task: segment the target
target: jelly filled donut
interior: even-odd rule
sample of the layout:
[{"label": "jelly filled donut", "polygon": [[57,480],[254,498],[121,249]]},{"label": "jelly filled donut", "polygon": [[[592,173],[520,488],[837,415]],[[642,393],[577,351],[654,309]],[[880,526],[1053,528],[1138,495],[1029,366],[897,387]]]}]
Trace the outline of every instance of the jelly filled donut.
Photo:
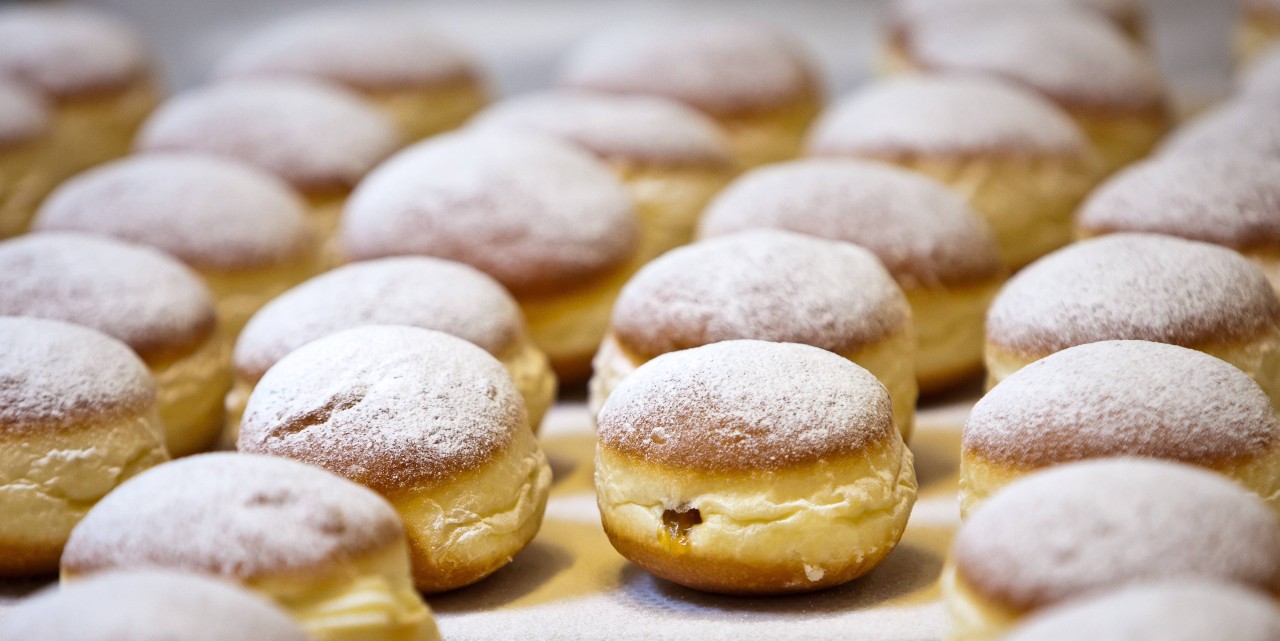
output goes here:
[{"label": "jelly filled donut", "polygon": [[58,178],[64,178],[90,166],[128,154],[136,130],[161,97],[146,45],[132,27],[111,16],[82,6],[41,7],[28,4],[10,4],[0,9],[0,76],[28,85],[42,94],[54,105],[52,156]]},{"label": "jelly filled donut", "polygon": [[675,249],[642,268],[624,287],[613,310],[611,328],[596,357],[590,388],[590,405],[598,411],[614,389],[639,366],[662,354],[728,340],[747,339],[805,344],[831,351],[867,369],[886,386],[891,399],[895,423],[907,440],[913,429],[917,389],[914,370],[915,338],[910,307],[899,286],[871,252],[854,245],[769,229],[744,232]]},{"label": "jelly filled donut", "polygon": [[466,340],[486,350],[503,364],[525,401],[531,425],[536,430],[555,397],[557,383],[546,356],[531,342],[518,304],[494,279],[464,264],[425,257],[393,257],[350,264],[314,278],[280,296],[258,312],[238,338],[233,356],[235,383],[226,400],[231,428],[237,429],[250,393],[268,369],[290,352],[311,341],[351,327],[380,324],[406,325],[441,331]]},{"label": "jelly filled donut", "polygon": [[1179,579],[1209,579],[1233,583],[1274,594],[1280,586],[1280,521],[1262,500],[1218,474],[1187,465],[1143,459],[1119,458],[1069,464],[1039,472],[1008,486],[971,515],[954,540],[951,557],[942,579],[944,597],[952,616],[954,640],[996,640],[1026,616],[1081,597],[1145,582]]},{"label": "jelly filled donut", "polygon": [[700,214],[708,202],[737,172],[726,134],[708,117],[677,102],[653,96],[634,96],[565,92],[526,95],[495,104],[472,121],[475,127],[500,127],[544,133],[560,137],[593,153],[613,169],[634,198],[641,225],[642,256],[648,259],[691,241]]},{"label": "jelly filled donut", "polygon": [[939,180],[966,198],[989,224],[998,241],[1004,262],[1016,269],[1071,241],[1071,217],[1078,205],[1102,177],[1100,162],[1079,128],[1057,106],[1026,90],[995,79],[922,76],[874,82],[844,99],[820,118],[809,138],[809,151],[814,156],[864,158],[896,164]]},{"label": "jelly filled donut", "polygon": [[501,364],[480,347],[444,333],[414,327],[381,325],[352,328],[306,344],[283,358],[266,373],[250,397],[238,439],[239,450],[283,456],[317,465],[375,490],[390,501],[406,524],[417,589],[436,593],[474,583],[502,567],[533,538],[540,526],[551,481],[551,469],[530,428],[522,398]]},{"label": "jelly filled donut", "polygon": [[1236,37],[1236,56],[1243,62],[1254,60],[1280,42],[1280,0],[1245,0],[1241,4],[1242,10]]},{"label": "jelly filled donut", "polygon": [[477,68],[467,54],[428,27],[416,15],[391,12],[332,11],[293,18],[271,26],[254,35],[233,50],[218,64],[217,75],[224,77],[294,76],[316,78],[341,84],[363,95],[397,124],[405,140],[418,140],[459,126],[488,102],[488,92]]},{"label": "jelly filled donut", "polygon": [[40,202],[61,177],[53,165],[55,161],[51,147],[53,118],[49,106],[39,94],[19,84],[0,77],[0,239],[17,235],[25,231]]},{"label": "jelly filled donut", "polygon": [[763,25],[743,22],[697,22],[688,24],[632,25],[601,31],[572,50],[560,70],[561,87],[620,94],[648,94],[674,99],[700,110],[717,120],[727,132],[738,159],[745,166],[754,166],[797,156],[805,130],[821,107],[823,93],[816,70],[804,51],[786,36]]},{"label": "jelly filled donut", "polygon": [[1237,585],[1207,580],[1184,579],[1135,586],[1080,599],[1047,611],[1033,618],[1005,637],[1004,641],[1077,641],[1084,638],[1093,641],[1218,641],[1225,638],[1240,641],[1270,641],[1280,638],[1280,614],[1272,597]]},{"label": "jelly filled donut", "polygon": [[1262,271],[1236,252],[1215,245],[1151,234],[1115,234],[1074,244],[1044,258],[1011,278],[996,298],[987,316],[985,358],[990,386],[1000,382],[1028,364],[1069,347],[1106,340],[1143,340],[1172,344],[1195,349],[1220,358],[1249,374],[1275,402],[1280,401],[1280,303]]},{"label": "jelly filled donut", "polygon": [[124,480],[168,458],[155,400],[155,387],[144,364],[124,344],[98,332],[62,322],[29,318],[0,317],[0,442],[0,532],[0,577],[28,576],[56,572],[61,551],[71,531],[92,505]]},{"label": "jelly filled donut", "polygon": [[620,181],[599,160],[567,143],[543,135],[501,131],[477,131],[439,136],[403,151],[374,171],[353,195],[342,220],[341,239],[345,254],[355,260],[402,255],[427,255],[466,263],[492,276],[514,295],[523,310],[533,342],[547,354],[562,381],[583,381],[589,376],[591,357],[607,329],[610,309],[620,287],[641,263],[640,234],[633,203]]},{"label": "jelly filled donut", "polygon": [[1123,456],[1163,459],[1203,466],[1226,475],[1263,498],[1280,513],[1280,427],[1268,396],[1247,374],[1219,359],[1188,348],[1144,341],[1105,341],[1077,346],[1052,354],[1012,374],[976,403],[963,431],[961,459],[961,514],[971,513],[1004,485],[1034,470],[1077,460]]},{"label": "jelly filled donut", "polygon": [[61,320],[96,329],[125,343],[143,359],[155,380],[159,410],[165,432],[165,443],[171,455],[182,456],[207,449],[217,441],[224,417],[222,400],[230,386],[228,341],[217,330],[216,312],[210,293],[194,272],[161,251],[106,238],[78,234],[49,232],[25,236],[0,243],[0,273],[5,274],[0,289],[0,314]]},{"label": "jelly filled donut", "polygon": [[1263,270],[1275,288],[1280,288],[1280,155],[1272,158],[1224,154],[1186,154],[1160,157],[1132,166],[1106,182],[1087,199],[1076,217],[1077,234],[1082,237],[1098,236],[1115,232],[1145,232],[1170,235],[1222,245],[1237,250]]},{"label": "jelly filled donut", "polygon": [[346,196],[373,167],[396,150],[401,142],[394,124],[375,107],[352,92],[335,85],[295,78],[264,78],[235,80],[189,90],[164,102],[144,124],[135,146],[141,151],[195,152],[227,157],[253,165],[285,180],[309,201],[312,221],[323,240],[333,237]]},{"label": "jelly filled donut", "polygon": [[696,589],[733,594],[768,594],[809,591],[845,583],[871,570],[895,547],[917,496],[913,460],[895,427],[886,389],[869,372],[828,351],[804,345],[735,340],[669,353],[639,367],[609,398],[599,416],[600,438],[597,448],[595,482],[603,526],[613,546],[628,559],[660,577]]},{"label": "jelly filled donut", "polygon": [[37,230],[74,231],[113,237],[158,248],[172,255],[199,273],[212,291],[217,304],[221,329],[233,338],[257,309],[285,290],[319,270],[318,240],[308,225],[306,203],[282,181],[251,166],[211,156],[159,153],[127,158],[94,168],[60,185],[42,205],[33,227]]},{"label": "jelly filled donut", "polygon": [[0,641],[119,641],[126,638],[135,641],[225,641],[229,639],[253,639],[257,641],[309,641],[310,637],[282,611],[253,595],[221,581],[197,575],[159,570],[139,570],[104,574],[60,588],[48,588],[10,610],[0,622]]},{"label": "jelly filled donut", "polygon": [[70,589],[100,573],[143,568],[163,568],[223,577],[269,598],[286,611],[317,641],[439,641],[432,614],[412,587],[404,529],[394,509],[375,493],[317,468],[281,458],[219,452],[191,457],[156,467],[126,483],[93,508],[73,532],[62,560],[62,578]]},{"label": "jelly filled donut", "polygon": [[982,367],[983,321],[987,307],[1006,276],[995,237],[975,211],[941,184],[893,166],[855,160],[815,159],[775,165],[757,169],[738,180],[716,198],[701,220],[700,235],[712,237],[754,228],[776,228],[859,244],[873,252],[895,278],[911,305],[917,343],[915,373],[921,391],[937,390],[976,374]]},{"label": "jelly filled donut", "polygon": [[1146,155],[1173,125],[1160,72],[1151,56],[1103,18],[1086,11],[1062,7],[1052,10],[1015,3],[994,8],[960,8],[938,13],[916,21],[900,40],[898,65],[905,70],[994,75],[1024,85],[1049,98],[1071,115],[1099,151],[1109,172]]},{"label": "jelly filled donut", "polygon": [[902,31],[909,30],[913,21],[927,17],[934,13],[963,8],[988,9],[994,10],[1006,6],[1028,6],[1044,10],[1067,7],[1091,11],[1107,19],[1136,41],[1141,42],[1147,40],[1148,0],[896,0],[891,3],[890,40],[900,41]]}]

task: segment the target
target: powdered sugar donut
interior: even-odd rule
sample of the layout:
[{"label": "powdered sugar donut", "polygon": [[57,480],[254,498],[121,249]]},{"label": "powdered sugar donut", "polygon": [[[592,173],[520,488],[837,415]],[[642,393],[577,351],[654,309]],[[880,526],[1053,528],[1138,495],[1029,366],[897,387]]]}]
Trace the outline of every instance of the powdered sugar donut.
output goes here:
[{"label": "powdered sugar donut", "polygon": [[51,107],[39,94],[15,82],[0,77],[0,181],[8,185],[0,194],[0,239],[16,235],[25,231],[40,201],[61,177],[54,164],[51,145],[53,122]]},{"label": "powdered sugar donut", "polygon": [[1161,144],[1159,151],[1161,155],[1231,155],[1242,157],[1280,158],[1280,119],[1273,105],[1264,100],[1239,100],[1228,102],[1209,111],[1178,129]]},{"label": "powdered sugar donut", "polygon": [[1007,5],[1029,5],[1040,9],[1073,8],[1084,9],[1095,12],[1109,20],[1132,38],[1140,42],[1147,39],[1148,0],[1032,0],[1028,2],[1024,0],[897,0],[891,4],[891,33],[909,30],[912,22],[927,17],[933,13],[960,8],[998,9]]}]

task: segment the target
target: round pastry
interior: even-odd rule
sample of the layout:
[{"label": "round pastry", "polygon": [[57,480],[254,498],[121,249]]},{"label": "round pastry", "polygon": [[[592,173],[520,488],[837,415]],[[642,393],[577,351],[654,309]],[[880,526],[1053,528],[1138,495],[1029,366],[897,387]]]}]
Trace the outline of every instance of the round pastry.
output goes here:
[{"label": "round pastry", "polygon": [[1077,236],[1090,237],[1116,232],[1146,232],[1170,235],[1222,245],[1237,250],[1261,268],[1275,287],[1280,291],[1280,155],[1271,158],[1221,153],[1164,156],[1135,165],[1112,178],[1089,197],[1076,216]]},{"label": "round pastry", "polygon": [[317,272],[319,245],[307,222],[306,203],[282,181],[253,167],[212,156],[160,153],[127,158],[94,168],[60,185],[42,205],[33,226],[36,230],[75,231],[116,238],[161,249],[192,267],[211,288],[218,307],[220,326],[226,335],[234,337],[257,309],[277,295]]},{"label": "round pastry", "polygon": [[891,4],[891,42],[900,43],[904,32],[910,29],[912,22],[938,12],[962,9],[998,10],[1008,6],[1027,6],[1042,10],[1066,8],[1082,9],[1091,11],[1105,18],[1138,43],[1148,40],[1148,0],[895,0]]},{"label": "round pastry", "polygon": [[155,387],[144,365],[125,345],[96,331],[60,322],[29,318],[0,317],[0,441],[0,513],[7,515],[0,522],[0,577],[28,576],[54,572],[68,535],[90,507],[125,479],[167,459],[156,403]]},{"label": "round pastry", "polygon": [[648,259],[691,241],[700,214],[712,197],[726,185],[737,171],[728,139],[716,123],[694,109],[661,97],[560,92],[528,95],[506,100],[481,113],[472,123],[478,127],[500,127],[544,133],[562,138],[593,153],[613,169],[632,194],[641,223],[641,255]]},{"label": "round pastry", "polygon": [[960,491],[961,515],[970,514],[1004,485],[1035,470],[1077,460],[1125,456],[1162,459],[1203,466],[1237,480],[1280,512],[1280,426],[1268,396],[1248,375],[1224,361],[1195,350],[1154,342],[1125,340],[1090,343],[1065,349],[1019,370],[995,387],[975,405],[966,423],[962,440]]},{"label": "round pastry", "polygon": [[1160,72],[1150,55],[1101,17],[1088,12],[1066,8],[1047,10],[1018,3],[997,8],[963,8],[940,12],[916,21],[901,39],[898,60],[890,65],[909,71],[989,74],[1017,82],[1046,96],[1068,112],[1098,149],[1108,173],[1146,155],[1173,125]]},{"label": "round pastry", "polygon": [[391,12],[330,11],[290,19],[267,28],[248,39],[221,61],[216,74],[222,77],[294,76],[316,78],[338,83],[362,94],[397,124],[405,140],[418,140],[459,126],[488,102],[488,90],[473,61],[453,44],[422,24],[420,17]]},{"label": "round pastry", "polygon": [[0,242],[0,273],[5,275],[0,291],[0,315],[41,317],[69,322],[96,329],[125,343],[145,362],[155,380],[159,412],[164,426],[166,447],[174,457],[205,450],[216,442],[224,417],[222,401],[229,387],[229,342],[218,332],[215,308],[209,292],[194,272],[158,250],[105,238],[65,233],[40,233]]},{"label": "round pastry", "polygon": [[1262,157],[1280,159],[1280,117],[1276,110],[1276,105],[1266,100],[1245,100],[1229,102],[1213,109],[1177,130],[1162,143],[1159,151],[1161,155],[1194,155],[1223,154],[1241,157]]},{"label": "round pastry", "polygon": [[953,622],[953,640],[997,639],[1028,615],[1094,593],[1152,581],[1180,579],[1212,579],[1247,586],[1274,594],[1280,587],[1280,522],[1273,511],[1259,498],[1216,473],[1185,465],[1145,459],[1117,458],[1068,464],[1039,472],[1008,486],[972,515],[954,539],[951,556],[942,578],[943,593]]},{"label": "round pastry", "polygon": [[997,296],[987,315],[985,356],[989,386],[998,383],[1028,364],[1069,347],[1106,340],[1147,340],[1195,349],[1227,361],[1252,377],[1275,403],[1280,402],[1280,303],[1262,271],[1234,251],[1205,243],[1149,234],[1116,234],[1075,244],[1050,255],[1012,277]]},{"label": "round pastry", "polygon": [[1071,216],[1080,202],[1102,177],[1101,167],[1086,138],[1065,113],[1033,93],[995,79],[932,76],[919,76],[876,82],[847,97],[823,116],[808,140],[810,154],[827,157],[859,157],[894,163],[936,179],[964,196],[991,226],[1006,264],[1015,269],[1071,241]]},{"label": "round pastry", "polygon": [[125,639],[136,641],[225,641],[229,639],[253,639],[257,641],[309,641],[310,637],[283,612],[251,594],[220,581],[197,575],[158,570],[108,573],[61,588],[49,588],[13,608],[0,621],[0,641],[118,641]]},{"label": "round pastry", "polygon": [[842,584],[870,571],[897,545],[917,496],[912,456],[894,426],[888,393],[870,372],[825,350],[797,344],[736,340],[665,354],[644,365],[618,387],[600,412],[595,481],[602,523],[612,545],[626,558],[660,577],[696,589],[733,594],[770,594],[809,591]]},{"label": "round pastry", "polygon": [[358,95],[336,86],[304,79],[274,78],[238,80],[192,89],[167,101],[145,122],[136,144],[140,151],[185,151],[229,157],[265,170],[285,180],[309,200],[313,224],[324,240],[333,237],[346,195],[379,162],[391,154],[401,143],[393,122]]},{"label": "round pastry", "polygon": [[983,321],[987,307],[1006,276],[994,235],[965,201],[934,181],[888,165],[853,160],[817,159],[791,162],[757,169],[737,181],[715,199],[701,220],[700,235],[708,238],[755,228],[777,228],[858,244],[874,253],[897,281],[911,306],[917,343],[914,372],[921,391],[935,391],[974,375],[982,369]]},{"label": "round pastry", "polygon": [[350,264],[316,277],[278,297],[259,312],[240,335],[233,356],[235,383],[226,400],[231,430],[238,427],[251,391],[264,374],[282,358],[306,343],[351,327],[382,324],[407,325],[440,331],[462,338],[486,350],[503,364],[523,398],[535,433],[556,395],[556,380],[546,356],[531,342],[518,304],[494,279],[464,264],[425,257],[393,257]]},{"label": "round pastry", "polygon": [[270,599],[286,611],[317,641],[439,641],[432,614],[412,586],[405,532],[394,509],[375,493],[317,468],[277,457],[219,453],[191,457],[154,468],[124,484],[95,506],[73,532],[62,558],[62,577],[70,590],[98,573],[143,568],[164,568],[215,576],[234,581]]},{"label": "round pastry", "polygon": [[1255,59],[1280,42],[1280,0],[1243,0],[1242,5],[1242,14],[1236,36],[1236,50],[1237,56],[1243,63]]},{"label": "round pastry", "polygon": [[1038,615],[1005,637],[1005,641],[1148,641],[1273,641],[1280,638],[1280,614],[1272,598],[1263,593],[1227,583],[1199,579],[1184,579],[1135,586],[1080,599]]},{"label": "round pastry", "polygon": [[631,199],[618,179],[604,165],[586,153],[550,137],[506,131],[488,131],[444,135],[405,150],[374,171],[353,195],[342,220],[341,237],[344,253],[353,260],[402,255],[426,255],[464,262],[492,276],[516,297],[525,315],[533,342],[546,353],[561,381],[582,382],[589,375],[591,357],[607,329],[610,310],[620,288],[642,261],[639,228]]},{"label": "round pastry", "polygon": [[416,327],[378,325],[353,328],[313,341],[284,357],[266,373],[250,397],[238,439],[239,450],[288,457],[316,465],[364,485],[385,496],[398,511],[408,531],[414,581],[419,591],[438,592],[468,585],[506,565],[535,535],[541,524],[552,473],[530,427],[522,398],[501,364],[481,348],[457,337]]},{"label": "round pastry", "polygon": [[671,24],[628,25],[599,32],[570,52],[560,71],[560,83],[563,87],[608,93],[657,95],[682,102],[711,116],[723,126],[739,161],[748,167],[795,157],[799,152],[804,133],[824,100],[818,71],[800,46],[787,36],[761,24],[738,22],[696,22]]},{"label": "round pastry", "polygon": [[51,148],[53,118],[48,104],[36,93],[17,83],[0,77],[0,239],[18,235],[25,231],[40,202],[60,177],[53,165],[55,161]]},{"label": "round pastry", "polygon": [[52,138],[54,172],[60,180],[93,165],[128,154],[136,129],[161,98],[157,79],[151,67],[146,46],[134,29],[116,18],[84,6],[39,6],[23,3],[11,3],[0,8],[0,75],[30,86],[48,98],[55,108]]},{"label": "round pastry", "polygon": [[910,307],[899,286],[872,253],[858,246],[776,230],[756,230],[701,242],[669,252],[643,267],[623,288],[612,313],[612,325],[595,358],[589,402],[595,414],[618,385],[641,365],[662,354],[729,340],[748,339],[805,344],[831,351],[867,369],[885,385],[892,400],[894,420],[906,440],[913,430],[917,388],[914,370],[915,338]]}]

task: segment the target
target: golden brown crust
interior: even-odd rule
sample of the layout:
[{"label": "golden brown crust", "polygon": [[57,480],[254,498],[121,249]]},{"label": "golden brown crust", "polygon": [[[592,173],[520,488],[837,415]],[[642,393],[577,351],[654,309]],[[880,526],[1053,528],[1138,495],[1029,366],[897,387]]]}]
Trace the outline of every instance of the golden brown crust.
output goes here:
[{"label": "golden brown crust", "polygon": [[48,575],[52,577],[58,572],[60,558],[63,551],[63,545],[46,544],[38,546],[26,541],[15,545],[10,545],[0,542],[0,578],[28,578]]}]

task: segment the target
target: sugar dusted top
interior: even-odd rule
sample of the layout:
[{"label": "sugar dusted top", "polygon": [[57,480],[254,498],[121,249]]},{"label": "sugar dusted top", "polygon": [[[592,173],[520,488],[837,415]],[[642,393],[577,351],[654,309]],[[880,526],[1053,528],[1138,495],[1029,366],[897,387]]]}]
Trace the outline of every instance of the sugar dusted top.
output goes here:
[{"label": "sugar dusted top", "polygon": [[1230,249],[1199,242],[1147,234],[1116,234],[1074,244],[1043,257],[1010,279],[993,303],[987,314],[987,340],[1003,349],[1029,355],[1046,354],[1084,343],[1124,339],[1145,340],[1197,348],[1206,344],[1253,339],[1263,332],[1274,332],[1280,319],[1280,303],[1263,273],[1246,259]]},{"label": "sugar dusted top", "polygon": [[47,132],[51,123],[48,105],[40,96],[17,83],[4,79],[0,79],[0,145],[18,144],[36,138]]},{"label": "sugar dusted top", "polygon": [[10,77],[57,97],[72,96],[93,91],[119,88],[146,72],[146,51],[140,37],[131,27],[111,16],[83,7],[41,7],[13,4],[0,9],[0,76]]},{"label": "sugar dusted top", "polygon": [[33,225],[38,230],[79,231],[157,247],[198,269],[231,272],[274,265],[298,258],[317,243],[309,229],[305,202],[282,181],[251,166],[211,156],[164,153],[129,157],[90,170],[60,185],[43,204]]},{"label": "sugar dusted top", "polygon": [[1280,117],[1274,105],[1265,100],[1245,101],[1228,102],[1210,111],[1178,129],[1162,142],[1158,150],[1161,155],[1217,155],[1228,154],[1244,158],[1251,157],[1261,157],[1280,159]]},{"label": "sugar dusted top", "polygon": [[1113,21],[1123,23],[1138,19],[1145,14],[1148,4],[1146,0],[898,0],[892,3],[892,9],[895,19],[905,22],[926,17],[935,12],[970,8],[997,9],[1003,6],[1032,6],[1040,9],[1069,8],[1082,8],[1095,11]]},{"label": "sugar dusted top", "polygon": [[524,403],[509,375],[499,362],[477,346],[444,333],[407,326],[372,325],[346,330],[306,344],[278,361],[259,382],[248,401],[238,441],[239,450],[288,457],[316,465],[384,493],[402,492],[444,481],[485,464],[509,446],[516,430],[529,430]]}]

